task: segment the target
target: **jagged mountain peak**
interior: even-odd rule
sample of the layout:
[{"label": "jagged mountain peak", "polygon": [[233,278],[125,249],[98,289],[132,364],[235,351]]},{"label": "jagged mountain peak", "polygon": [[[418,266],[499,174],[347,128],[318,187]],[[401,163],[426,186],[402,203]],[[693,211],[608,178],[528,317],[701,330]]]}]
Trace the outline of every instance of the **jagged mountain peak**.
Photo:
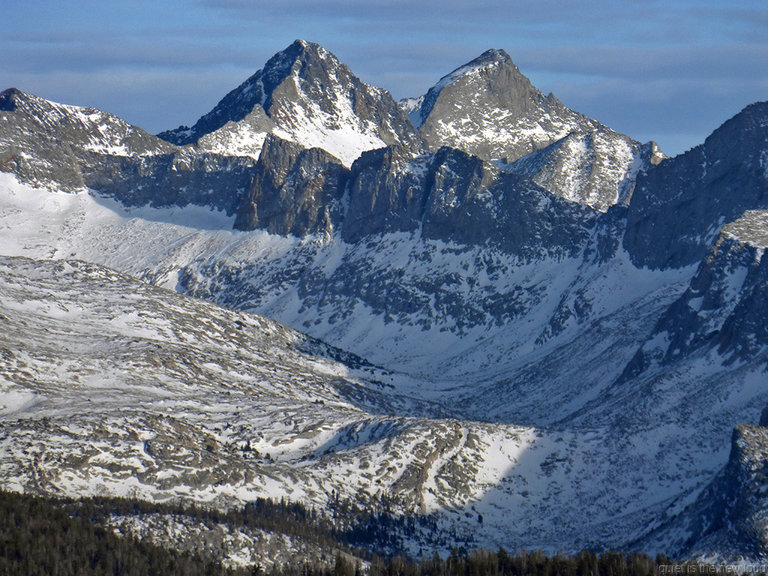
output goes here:
[{"label": "jagged mountain peak", "polygon": [[504,50],[490,49],[441,78],[420,100],[420,109],[413,111],[416,99],[409,100],[405,105],[411,105],[411,117],[419,127],[420,133],[432,147],[449,146],[462,149],[486,159],[511,162],[560,140],[576,130],[587,131],[599,128],[607,129],[594,120],[568,109],[553,94],[545,95],[531,83],[530,79],[523,74]]},{"label": "jagged mountain peak", "polygon": [[7,111],[11,111],[15,109],[19,100],[28,95],[16,88],[9,88],[0,93],[0,110]]},{"label": "jagged mountain peak", "polygon": [[[212,142],[199,142],[202,138],[225,127],[229,124],[247,123],[252,128],[251,132],[263,134],[255,139],[263,141],[263,136],[274,127],[268,115],[273,93],[290,75],[307,77],[316,72],[316,62],[328,59],[332,64],[339,65],[339,61],[334,56],[319,45],[302,40],[296,40],[286,48],[272,56],[264,66],[225,96],[211,111],[201,117],[192,127],[182,126],[176,129],[160,133],[159,137],[178,145],[198,143],[198,147],[205,149],[213,149]],[[229,142],[220,143],[214,151],[237,154],[240,150],[230,148]],[[259,141],[255,155],[257,158],[260,147]]]},{"label": "jagged mountain peak", "polygon": [[[320,44],[297,39],[292,44],[269,59],[261,72],[261,82],[265,95],[268,99],[275,90],[289,75],[300,76],[306,79],[325,76],[339,66],[343,66],[336,56],[326,50]],[[270,101],[263,102],[265,109],[269,109]]]},{"label": "jagged mountain peak", "polygon": [[[751,103],[734,116],[725,122],[708,136],[702,146],[706,155],[712,157],[721,155],[728,156],[730,151],[735,147],[741,148],[742,154],[755,155],[753,154],[764,155],[768,145],[768,101]],[[759,159],[758,163],[764,167],[768,167],[768,161]]]},{"label": "jagged mountain peak", "polygon": [[18,104],[26,102],[48,102],[52,104],[56,104],[52,102],[34,94],[23,91],[15,87],[10,87],[0,93],[0,102]]},{"label": "jagged mountain peak", "polygon": [[179,145],[193,144],[200,150],[258,158],[267,134],[271,133],[309,148],[321,148],[340,159],[348,167],[363,151],[398,143],[414,144],[420,139],[404,113],[386,91],[364,83],[338,58],[318,44],[297,39],[292,44],[269,59],[264,67],[231,92],[191,128],[185,126],[160,134],[160,137]]},{"label": "jagged mountain peak", "polygon": [[498,93],[508,106],[515,101],[522,101],[542,96],[521,73],[510,57],[504,50],[494,49],[489,49],[476,58],[457,68],[440,79],[427,93],[423,98],[420,110],[411,116],[415,124],[420,127],[427,121],[435,106],[441,93],[449,86],[455,86],[455,90],[471,90]]},{"label": "jagged mountain peak", "polygon": [[511,62],[512,60],[508,53],[502,49],[492,49],[487,50],[477,58],[473,62],[481,62],[485,61],[490,62],[495,62],[499,61],[506,62]]},{"label": "jagged mountain peak", "polygon": [[491,49],[443,77],[421,98],[404,100],[401,104],[430,148],[434,150],[444,146],[460,149],[484,159],[507,166],[512,171],[529,177],[553,194],[604,211],[613,205],[624,201],[631,195],[637,173],[655,161],[652,150],[584,115],[567,108],[553,94],[545,95],[523,74],[504,50]]},{"label": "jagged mountain peak", "polygon": [[[752,122],[764,129],[768,123],[768,101],[759,101],[747,105],[737,114],[723,124],[722,128],[728,126],[733,122],[749,123]],[[719,128],[712,133],[707,139],[708,140],[718,133]]]},{"label": "jagged mountain peak", "polygon": [[339,62],[337,57],[319,44],[301,39],[297,39],[283,50],[275,54],[267,63],[264,69],[277,67],[281,62],[290,65],[297,60],[316,59],[328,59]]},{"label": "jagged mountain peak", "polygon": [[437,86],[444,86],[450,83],[458,80],[465,76],[498,66],[507,65],[513,67],[519,74],[519,70],[514,64],[511,58],[504,50],[496,49],[489,49],[476,58],[465,64],[457,68],[445,76],[438,82]]}]

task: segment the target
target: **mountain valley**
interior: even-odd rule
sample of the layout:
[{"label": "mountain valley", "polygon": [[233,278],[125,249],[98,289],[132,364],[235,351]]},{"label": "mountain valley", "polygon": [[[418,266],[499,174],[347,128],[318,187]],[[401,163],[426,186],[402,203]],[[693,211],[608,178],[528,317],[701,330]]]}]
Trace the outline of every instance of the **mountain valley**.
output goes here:
[{"label": "mountain valley", "polygon": [[609,549],[721,560],[763,560],[768,553],[764,479],[768,393],[768,273],[768,102],[752,104],[718,128],[703,144],[670,159],[652,142],[638,143],[540,93],[501,50],[490,50],[439,80],[424,96],[397,103],[386,91],[364,83],[318,44],[296,40],[195,123],[153,136],[105,112],[53,103],[11,88],[0,94],[0,425],[2,489],[71,496],[121,496],[161,502],[190,502],[227,510],[259,498],[283,498],[330,511],[339,500],[357,509],[423,519],[399,550],[416,556],[459,546],[572,552]]}]

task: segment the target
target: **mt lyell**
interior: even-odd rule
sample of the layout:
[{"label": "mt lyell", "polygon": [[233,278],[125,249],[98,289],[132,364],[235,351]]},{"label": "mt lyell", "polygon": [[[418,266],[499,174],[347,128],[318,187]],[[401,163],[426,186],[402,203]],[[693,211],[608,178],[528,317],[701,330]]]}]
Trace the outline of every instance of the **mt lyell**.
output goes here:
[{"label": "mt lyell", "polygon": [[225,509],[258,497],[283,497],[323,509],[340,500],[362,509],[430,519],[407,536],[407,552],[457,545],[555,550],[614,549],[714,558],[762,558],[768,554],[768,503],[763,485],[768,459],[768,421],[760,415],[768,405],[768,198],[768,102],[752,104],[718,128],[704,143],[675,158],[666,158],[653,142],[639,143],[539,92],[502,50],[490,50],[443,77],[421,97],[397,102],[384,90],[366,84],[318,44],[296,40],[194,123],[153,136],[104,111],[57,104],[12,88],[0,94],[0,477],[6,490],[79,496],[96,494],[201,502]]}]

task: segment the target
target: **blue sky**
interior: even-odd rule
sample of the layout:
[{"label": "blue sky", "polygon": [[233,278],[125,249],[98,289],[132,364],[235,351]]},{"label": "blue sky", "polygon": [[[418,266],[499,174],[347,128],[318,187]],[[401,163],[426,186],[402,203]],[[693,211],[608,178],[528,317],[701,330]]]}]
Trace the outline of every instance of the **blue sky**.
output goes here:
[{"label": "blue sky", "polygon": [[490,48],[505,49],[525,75],[543,92],[552,92],[567,105],[641,141],[655,139],[668,154],[676,154],[699,143],[719,125],[751,102],[768,99],[768,5],[765,1],[645,0],[622,1],[456,1],[272,0],[265,2],[238,0],[142,0],[125,2],[29,0],[4,6],[0,30],[0,90],[12,86],[59,102],[99,107],[153,132],[193,123],[231,89],[261,67],[269,57],[298,38],[318,42],[337,55],[364,81],[386,88],[397,98],[422,94],[443,75]]}]

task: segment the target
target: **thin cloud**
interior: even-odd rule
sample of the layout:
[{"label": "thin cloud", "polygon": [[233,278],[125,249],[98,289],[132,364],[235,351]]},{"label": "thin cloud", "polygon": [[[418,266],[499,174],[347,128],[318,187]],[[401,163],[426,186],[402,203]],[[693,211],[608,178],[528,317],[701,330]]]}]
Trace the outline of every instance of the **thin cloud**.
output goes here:
[{"label": "thin cloud", "polygon": [[545,52],[537,51],[524,51],[521,55],[526,64],[542,71],[591,76],[634,79],[639,76],[681,80],[693,78],[730,78],[754,75],[768,75],[768,44],[740,44],[727,46],[691,46],[673,49],[657,46],[649,47],[583,46],[555,47]]},{"label": "thin cloud", "polygon": [[90,0],[66,6],[47,0],[33,0],[8,6],[0,23],[0,77],[5,83],[68,103],[93,105],[119,114],[153,132],[194,121],[234,87],[262,66],[269,57],[299,37],[320,43],[333,52],[365,81],[387,89],[397,98],[420,95],[445,74],[490,48],[504,48],[523,72],[544,92],[552,91],[568,105],[640,140],[647,134],[690,134],[691,142],[702,141],[715,125],[749,102],[768,97],[762,78],[768,77],[768,14],[763,1],[747,0],[732,5],[713,0],[618,0],[614,2],[549,0],[509,2],[452,0],[412,3],[401,0],[354,1],[350,0],[276,0],[267,3],[242,0],[170,0],[162,3],[140,0],[122,8]]}]

